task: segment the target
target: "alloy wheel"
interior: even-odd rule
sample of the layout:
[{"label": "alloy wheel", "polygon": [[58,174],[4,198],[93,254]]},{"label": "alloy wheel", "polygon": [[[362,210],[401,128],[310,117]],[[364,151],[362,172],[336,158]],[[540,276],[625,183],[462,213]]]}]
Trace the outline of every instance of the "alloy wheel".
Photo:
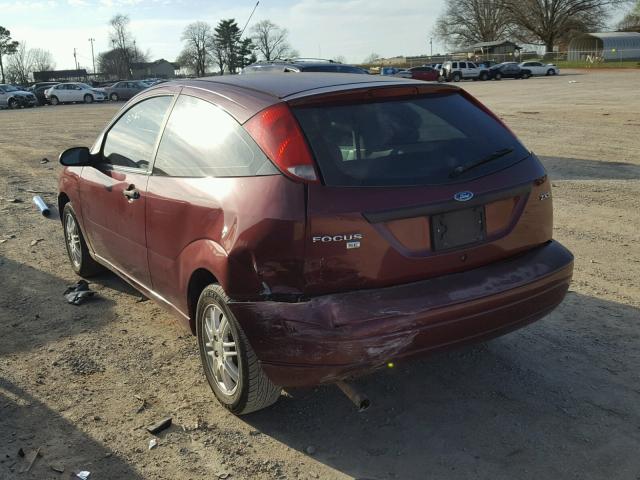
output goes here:
[{"label": "alloy wheel", "polygon": [[213,374],[219,391],[224,395],[231,396],[237,391],[239,379],[239,362],[237,346],[230,323],[222,309],[214,304],[208,306],[204,313],[205,352],[208,366]]},{"label": "alloy wheel", "polygon": [[80,235],[79,228],[75,219],[72,214],[67,214],[65,221],[65,234],[71,260],[76,268],[80,268],[82,260],[82,255]]}]

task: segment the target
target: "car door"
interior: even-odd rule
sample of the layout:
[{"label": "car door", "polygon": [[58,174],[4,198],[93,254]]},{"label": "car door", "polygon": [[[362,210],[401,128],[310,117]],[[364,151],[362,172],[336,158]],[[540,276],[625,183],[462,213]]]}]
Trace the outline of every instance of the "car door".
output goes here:
[{"label": "car door", "polygon": [[68,89],[69,101],[77,102],[82,101],[83,101],[83,92],[84,94],[82,87],[76,84],[70,84],[68,85]]},{"label": "car door", "polygon": [[96,167],[83,168],[80,195],[86,232],[92,247],[98,256],[140,284],[147,287],[151,285],[148,265],[145,226],[145,212],[147,197],[147,184],[154,153],[166,115],[173,100],[173,95],[167,92],[141,100],[126,110],[109,127],[103,139]]},{"label": "car door", "polygon": [[479,71],[478,66],[471,62],[467,62],[467,67],[464,74],[466,78],[475,78],[479,76]]}]

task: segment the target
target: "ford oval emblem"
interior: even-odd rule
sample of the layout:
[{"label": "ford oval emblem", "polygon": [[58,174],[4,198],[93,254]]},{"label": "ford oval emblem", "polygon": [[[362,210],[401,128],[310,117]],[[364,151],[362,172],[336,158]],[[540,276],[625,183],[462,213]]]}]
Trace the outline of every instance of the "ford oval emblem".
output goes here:
[{"label": "ford oval emblem", "polygon": [[465,202],[471,200],[474,196],[473,192],[469,191],[460,191],[462,192],[457,192],[454,196],[455,201]]}]

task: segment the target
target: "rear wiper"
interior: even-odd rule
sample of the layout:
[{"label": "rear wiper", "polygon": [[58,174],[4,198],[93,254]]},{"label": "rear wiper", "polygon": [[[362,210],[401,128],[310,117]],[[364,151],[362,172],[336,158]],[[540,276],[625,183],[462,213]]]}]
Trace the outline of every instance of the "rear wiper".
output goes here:
[{"label": "rear wiper", "polygon": [[514,151],[514,148],[505,148],[496,151],[488,156],[479,160],[471,162],[466,163],[458,166],[453,169],[449,175],[450,178],[454,178],[459,176],[465,172],[474,168],[502,157]]}]

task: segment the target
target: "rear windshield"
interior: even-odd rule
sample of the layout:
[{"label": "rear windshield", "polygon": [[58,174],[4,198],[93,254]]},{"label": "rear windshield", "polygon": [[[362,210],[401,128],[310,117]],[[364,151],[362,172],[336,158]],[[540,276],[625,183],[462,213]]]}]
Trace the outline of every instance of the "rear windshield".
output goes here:
[{"label": "rear windshield", "polygon": [[[433,95],[409,99],[343,105],[298,107],[293,110],[309,142],[326,185],[337,186],[381,186],[442,184],[464,181],[494,172],[527,157],[529,153],[512,134],[493,118],[461,95],[453,93]],[[450,177],[451,172],[457,167],[485,159],[498,151],[511,152],[469,170],[458,176]]]}]

